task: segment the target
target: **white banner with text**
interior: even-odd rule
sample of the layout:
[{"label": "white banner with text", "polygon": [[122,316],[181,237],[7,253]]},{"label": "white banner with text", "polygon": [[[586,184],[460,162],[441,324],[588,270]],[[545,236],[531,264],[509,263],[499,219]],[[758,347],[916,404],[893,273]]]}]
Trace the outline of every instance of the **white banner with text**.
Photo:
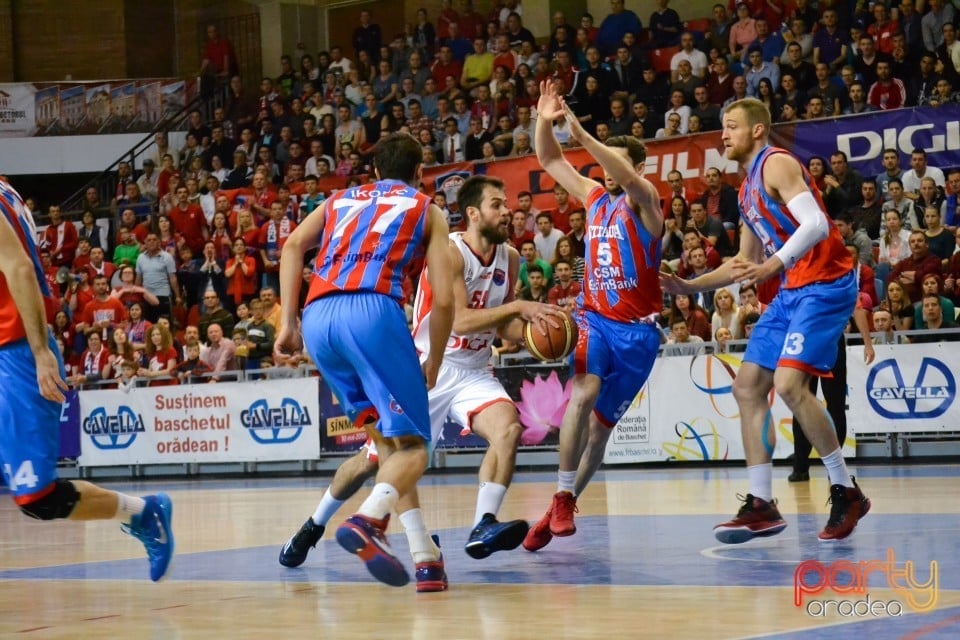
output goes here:
[{"label": "white banner with text", "polygon": [[[604,462],[611,464],[644,462],[742,460],[745,456],[741,438],[740,415],[732,392],[734,380],[741,364],[741,354],[717,354],[710,355],[662,357],[657,360],[647,383],[616,426],[607,446]],[[792,414],[780,398],[772,392],[768,398],[770,411],[764,433],[768,443],[775,436],[774,458],[783,459],[793,453]],[[842,449],[846,458],[855,456],[855,443],[851,429]]]},{"label": "white banner with text", "polygon": [[895,433],[953,431],[960,430],[960,405],[957,401],[957,373],[960,368],[960,345],[956,342],[940,342],[927,344],[875,345],[876,356],[874,362],[868,366],[863,364],[862,347],[848,347],[848,380],[849,398],[848,425],[857,433]]},{"label": "white banner with text", "polygon": [[320,421],[317,377],[257,381],[253,383],[226,383],[135,388],[128,391],[112,390],[84,391],[80,393],[81,456],[78,461],[79,466],[112,466],[116,465],[299,460],[318,458],[320,449],[319,436]]}]

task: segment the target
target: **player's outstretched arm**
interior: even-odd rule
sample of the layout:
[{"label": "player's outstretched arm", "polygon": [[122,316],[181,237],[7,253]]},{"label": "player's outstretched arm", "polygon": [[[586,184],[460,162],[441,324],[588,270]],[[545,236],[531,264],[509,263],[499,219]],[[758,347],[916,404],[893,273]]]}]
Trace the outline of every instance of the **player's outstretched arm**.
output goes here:
[{"label": "player's outstretched arm", "polygon": [[744,281],[743,273],[749,268],[758,266],[756,262],[759,256],[760,244],[756,236],[745,227],[741,226],[740,253],[729,261],[723,263],[717,268],[699,277],[689,280],[684,280],[673,274],[660,273],[660,280],[661,288],[668,293],[678,294],[690,294],[705,291],[711,291],[738,281]]},{"label": "player's outstretched arm", "polygon": [[[68,388],[60,373],[59,363],[49,347],[45,308],[34,266],[15,231],[5,215],[0,211],[0,270],[6,281],[12,298],[23,323],[28,343],[35,359],[39,390],[44,398],[57,402],[63,402],[64,398],[63,392]],[[0,200],[0,207],[8,207],[5,201]],[[17,217],[20,213],[12,210],[12,216]]]},{"label": "player's outstretched arm", "polygon": [[[454,319],[453,331],[461,335],[467,335],[493,329],[500,329],[513,325],[512,321],[516,319],[532,321],[542,319],[557,328],[561,326],[557,320],[550,317],[565,313],[560,307],[536,302],[516,300],[513,283],[518,279],[519,269],[519,255],[514,248],[508,246],[509,264],[509,288],[503,304],[497,307],[487,308],[472,308],[469,300],[463,274],[464,265],[462,255],[458,249],[451,245],[450,254],[453,270]],[[501,331],[501,337],[517,341],[522,337],[522,322],[518,322],[519,329],[511,330],[507,336]],[[545,328],[538,322],[540,331],[545,333]]]},{"label": "player's outstretched arm", "polygon": [[785,204],[791,215],[800,225],[776,253],[758,265],[751,265],[738,272],[738,279],[751,283],[761,282],[794,265],[817,244],[828,237],[830,230],[830,224],[826,213],[817,201],[804,179],[800,163],[793,157],[784,153],[776,153],[767,158],[762,169],[764,187],[771,196]]},{"label": "player's outstretched arm", "polygon": [[305,253],[318,244],[326,218],[326,206],[322,205],[322,210],[316,210],[301,222],[288,237],[281,253],[279,277],[280,281],[281,311],[280,326],[274,344],[274,350],[288,356],[302,349],[302,340],[298,327],[298,307]]},{"label": "player's outstretched arm", "polygon": [[[454,296],[453,292],[454,276],[454,269],[449,248],[449,228],[444,215],[436,205],[431,204],[428,211],[426,250],[426,260],[427,276],[432,292],[431,318],[429,328],[430,350],[423,367],[428,390],[436,384],[436,377],[454,322]],[[462,265],[460,271],[462,275]]]},{"label": "player's outstretched arm", "polygon": [[641,176],[629,159],[613,148],[606,145],[587,132],[569,107],[563,104],[564,113],[572,138],[576,139],[598,162],[611,177],[619,184],[626,194],[631,208],[638,213],[645,228],[653,235],[658,237],[662,234],[663,218],[659,202],[659,195],[653,184]]},{"label": "player's outstretched arm", "polygon": [[551,81],[547,80],[540,84],[541,94],[537,108],[538,116],[535,129],[535,147],[538,160],[551,177],[568,191],[570,195],[582,202],[586,202],[587,195],[598,184],[581,174],[563,157],[563,151],[553,131],[552,123],[555,119],[564,117],[563,106],[556,88]]}]

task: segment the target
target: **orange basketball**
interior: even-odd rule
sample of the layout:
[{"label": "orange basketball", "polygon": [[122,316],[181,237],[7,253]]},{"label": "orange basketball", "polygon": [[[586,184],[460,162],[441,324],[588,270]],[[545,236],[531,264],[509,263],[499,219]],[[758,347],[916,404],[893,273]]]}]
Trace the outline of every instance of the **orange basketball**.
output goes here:
[{"label": "orange basketball", "polygon": [[560,327],[556,328],[544,320],[540,321],[547,331],[545,336],[539,329],[533,322],[526,322],[524,326],[524,336],[528,349],[533,356],[542,361],[554,361],[566,357],[576,345],[578,337],[578,328],[574,320],[567,313],[560,317],[550,316],[559,322]]}]

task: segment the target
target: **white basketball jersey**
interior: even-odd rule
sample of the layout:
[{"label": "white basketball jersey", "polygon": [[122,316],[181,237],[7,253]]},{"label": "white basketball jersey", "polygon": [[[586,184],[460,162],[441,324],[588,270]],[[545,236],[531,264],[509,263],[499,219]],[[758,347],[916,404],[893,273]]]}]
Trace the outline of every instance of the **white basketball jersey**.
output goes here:
[{"label": "white basketball jersey", "polygon": [[[464,263],[464,276],[469,307],[475,309],[494,308],[502,305],[512,285],[509,281],[509,262],[507,244],[498,245],[489,264],[483,264],[480,259],[463,240],[461,232],[454,232],[449,236],[462,254]],[[492,346],[496,336],[495,329],[468,335],[451,334],[444,355],[444,362],[467,368],[483,368],[488,366],[492,353]],[[430,347],[429,324],[431,310],[432,294],[427,276],[428,265],[422,272],[414,305],[414,324],[413,333],[416,346],[421,353],[427,353]]]}]

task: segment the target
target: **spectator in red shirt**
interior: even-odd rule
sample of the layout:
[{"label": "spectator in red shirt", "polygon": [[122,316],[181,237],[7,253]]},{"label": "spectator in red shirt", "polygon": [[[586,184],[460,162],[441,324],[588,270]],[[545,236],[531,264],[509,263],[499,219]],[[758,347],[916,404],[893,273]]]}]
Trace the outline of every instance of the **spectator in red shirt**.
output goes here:
[{"label": "spectator in red shirt", "polygon": [[77,385],[99,381],[110,378],[109,353],[99,333],[93,332],[87,338],[87,347],[79,359],[79,369],[71,376],[67,378],[67,382]]},{"label": "spectator in red shirt", "polygon": [[[146,352],[147,366],[141,368],[138,372],[138,376],[151,379],[160,377],[173,376],[178,362],[177,351],[173,344],[173,340],[169,331],[161,324],[156,324],[150,328],[147,335]],[[150,382],[151,386],[163,386],[177,383],[176,379]]]},{"label": "spectator in red shirt", "polygon": [[572,313],[575,309],[577,296],[581,293],[581,284],[573,280],[573,268],[569,261],[565,260],[557,260],[554,265],[554,275],[557,283],[549,290],[548,297],[548,302],[561,307]]},{"label": "spectator in red shirt", "polygon": [[247,246],[242,238],[236,238],[233,245],[233,256],[227,261],[224,275],[227,280],[227,293],[234,305],[238,305],[253,298],[256,294],[257,288],[257,268],[255,259],[247,253]]},{"label": "spectator in red shirt", "polygon": [[909,244],[911,255],[899,261],[894,267],[887,279],[888,283],[896,281],[901,285],[911,301],[920,299],[922,291],[920,286],[925,276],[932,273],[939,275],[941,270],[941,261],[937,256],[929,252],[926,235],[922,229],[912,230],[909,239]]},{"label": "spectator in red shirt", "polygon": [[49,225],[44,232],[43,247],[50,252],[51,261],[56,267],[71,266],[75,256],[79,239],[77,230],[73,223],[62,220],[60,206],[53,205],[49,206]]},{"label": "spectator in red shirt", "polygon": [[209,237],[209,232],[204,214],[200,205],[189,203],[189,193],[186,186],[179,186],[176,191],[176,195],[178,203],[168,214],[175,230],[183,237],[184,241],[197,255],[202,252],[204,244]]},{"label": "spectator in red shirt", "polygon": [[126,309],[121,302],[110,295],[110,284],[105,276],[97,276],[94,280],[94,299],[85,305],[80,321],[77,325],[77,331],[88,335],[94,332],[99,332],[103,338],[117,326],[126,321],[127,315]]},{"label": "spectator in red shirt", "polygon": [[227,38],[219,36],[217,27],[211,24],[207,26],[206,32],[207,36],[202,63],[198,75],[212,74],[224,80],[239,72],[239,68],[236,56],[231,43]]},{"label": "spectator in red shirt", "polygon": [[512,221],[511,232],[509,241],[511,245],[518,250],[525,241],[534,241],[534,236],[533,232],[527,229],[527,218],[525,212],[517,210],[512,213]]},{"label": "spectator in red shirt", "polygon": [[890,63],[884,60],[879,60],[876,67],[877,81],[869,88],[868,103],[880,110],[887,110],[898,109],[904,106],[906,101],[906,90],[902,80],[892,77]]}]

